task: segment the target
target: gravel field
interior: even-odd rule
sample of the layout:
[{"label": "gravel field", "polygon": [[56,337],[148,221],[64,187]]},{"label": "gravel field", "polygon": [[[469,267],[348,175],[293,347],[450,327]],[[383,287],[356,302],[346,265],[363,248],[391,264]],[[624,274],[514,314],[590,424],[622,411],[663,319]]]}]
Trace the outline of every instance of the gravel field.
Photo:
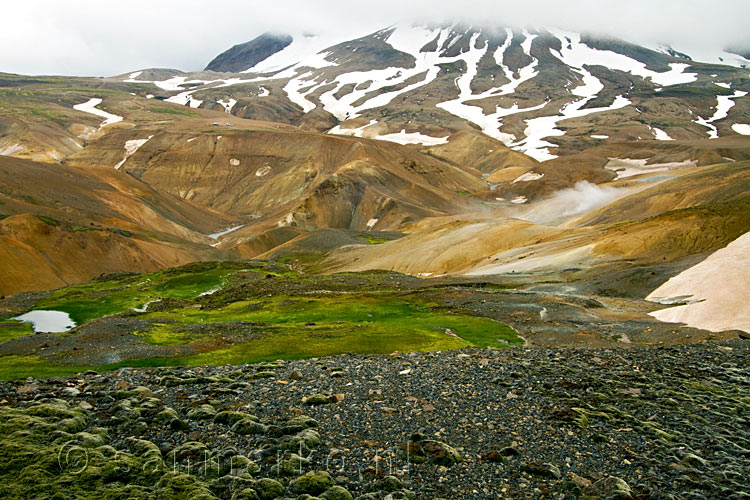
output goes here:
[{"label": "gravel field", "polygon": [[120,498],[269,499],[276,498],[449,499],[530,498],[737,499],[750,497],[750,373],[746,340],[678,346],[619,349],[480,349],[381,356],[346,355],[301,361],[237,366],[139,369],[0,384],[0,431],[4,445],[0,462],[0,498]]}]

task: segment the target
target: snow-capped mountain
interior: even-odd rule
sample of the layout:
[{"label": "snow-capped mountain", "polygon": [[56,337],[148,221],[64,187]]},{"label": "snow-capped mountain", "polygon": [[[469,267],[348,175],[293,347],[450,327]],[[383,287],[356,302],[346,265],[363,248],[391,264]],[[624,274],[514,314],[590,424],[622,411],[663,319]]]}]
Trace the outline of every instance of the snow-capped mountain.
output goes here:
[{"label": "snow-capped mountain", "polygon": [[[443,144],[452,132],[474,128],[540,161],[583,149],[603,140],[661,140],[709,138],[746,132],[750,116],[750,104],[743,99],[750,90],[748,59],[733,53],[688,55],[668,47],[650,49],[618,40],[605,40],[552,28],[527,29],[397,25],[353,40],[337,40],[335,35],[263,36],[222,53],[205,69],[225,72],[184,75],[153,82],[162,92],[156,96],[183,105],[222,109],[237,116],[286,122],[319,131],[425,145]],[[142,76],[129,75],[126,82],[143,82]]]}]

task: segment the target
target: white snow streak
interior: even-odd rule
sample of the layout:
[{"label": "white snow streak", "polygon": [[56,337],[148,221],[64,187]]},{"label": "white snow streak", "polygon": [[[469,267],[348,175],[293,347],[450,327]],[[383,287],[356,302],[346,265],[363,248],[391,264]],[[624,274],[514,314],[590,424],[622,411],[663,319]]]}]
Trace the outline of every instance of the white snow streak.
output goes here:
[{"label": "white snow streak", "polygon": [[[459,95],[456,99],[438,104],[437,107],[478,125],[486,135],[499,140],[508,145],[515,139],[515,135],[501,132],[502,118],[509,115],[541,109],[545,106],[546,102],[539,105],[520,109],[516,102],[509,108],[496,107],[494,113],[485,115],[482,107],[467,105],[465,101],[477,100],[509,94],[513,92],[520,83],[535,76],[534,68],[536,64],[536,60],[519,72],[521,76],[516,81],[513,77],[513,73],[506,67],[502,65],[502,56],[501,49],[505,50],[509,45],[512,38],[512,30],[506,30],[507,38],[504,45],[497,50],[494,56],[510,80],[510,83],[479,94],[472,94],[471,83],[478,72],[478,64],[488,49],[488,42],[482,49],[476,49],[475,45],[480,33],[473,35],[470,44],[470,51],[462,55],[461,59],[467,64],[467,71],[458,78],[456,83],[459,90]],[[535,35],[530,35],[524,30],[525,39],[522,45],[525,51],[528,51]]]},{"label": "white snow streak", "polygon": [[656,140],[665,141],[670,141],[675,140],[669,136],[665,131],[656,127],[650,127],[653,133]]},{"label": "white snow streak", "polygon": [[74,106],[73,109],[105,118],[105,121],[100,124],[100,128],[108,125],[122,121],[123,117],[109,113],[95,107],[102,103],[102,98],[93,98],[88,101]]},{"label": "white snow streak", "polygon": [[228,98],[227,100],[217,100],[217,103],[221,105],[224,109],[226,113],[231,113],[231,111],[234,106],[237,102],[238,101],[232,98]]},{"label": "white snow streak", "polygon": [[548,28],[548,31],[558,38],[562,44],[561,52],[553,50],[549,51],[566,64],[579,69],[584,65],[600,65],[613,70],[628,72],[634,75],[651,79],[655,84],[666,86],[694,82],[698,76],[694,73],[683,73],[690,64],[676,63],[670,64],[671,70],[662,73],[649,70],[645,64],[622,54],[609,51],[591,48],[580,41],[580,34],[552,28]]},{"label": "white snow streak", "polygon": [[531,171],[523,174],[511,182],[512,185],[518,182],[528,182],[538,180],[545,176],[543,173],[541,174]]},{"label": "white snow streak", "polygon": [[329,134],[333,134],[350,136],[359,137],[363,137],[364,131],[367,128],[373,125],[377,124],[377,120],[373,119],[367,124],[357,128],[342,128],[340,124],[336,126],[327,132]]},{"label": "white snow streak", "polygon": [[570,118],[582,117],[590,114],[619,109],[632,103],[622,96],[617,96],[611,106],[582,109],[587,103],[596,97],[603,88],[603,84],[586,70],[582,68],[573,69],[582,75],[583,85],[575,88],[571,91],[574,95],[582,97],[582,99],[568,103],[561,109],[559,115],[547,116],[526,120],[527,126],[524,133],[527,138],[511,146],[515,149],[521,151],[539,161],[545,161],[558,157],[550,153],[549,148],[557,146],[544,140],[548,137],[564,135],[564,131],[556,128],[558,122]]},{"label": "white snow streak", "polygon": [[129,140],[125,142],[125,154],[122,160],[113,167],[118,170],[119,170],[129,157],[133,154],[144,144],[154,136],[152,135],[145,139],[139,139]]},{"label": "white snow streak", "polygon": [[448,142],[448,136],[440,138],[426,135],[417,132],[411,133],[406,133],[405,129],[402,129],[400,133],[396,133],[377,136],[375,139],[393,142],[405,145],[408,144],[421,144],[429,146],[444,144]]},{"label": "white snow streak", "polygon": [[245,226],[243,225],[238,225],[229,228],[223,231],[211,234],[208,234],[209,238],[216,240],[243,227]]},{"label": "white snow streak", "polygon": [[727,117],[729,111],[735,104],[734,99],[747,95],[748,92],[736,90],[733,95],[723,95],[717,96],[717,104],[715,113],[711,118],[707,120],[699,116],[694,122],[706,127],[709,128],[708,134],[710,139],[714,139],[718,138],[718,131],[716,127],[713,123]]},{"label": "white snow streak", "polygon": [[279,71],[292,66],[319,68],[335,65],[335,63],[325,60],[325,56],[319,53],[341,41],[335,33],[323,36],[319,35],[308,35],[294,36],[291,44],[252,67],[242,73],[270,73]]}]

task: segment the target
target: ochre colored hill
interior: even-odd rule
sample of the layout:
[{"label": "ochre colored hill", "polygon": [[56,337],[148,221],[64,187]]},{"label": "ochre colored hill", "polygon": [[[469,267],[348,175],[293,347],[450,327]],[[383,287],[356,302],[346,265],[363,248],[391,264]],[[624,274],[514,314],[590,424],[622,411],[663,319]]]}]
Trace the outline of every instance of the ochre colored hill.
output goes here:
[{"label": "ochre colored hill", "polygon": [[[310,227],[332,227],[364,229],[372,219],[377,219],[378,229],[392,228],[409,221],[428,216],[459,212],[473,206],[477,202],[458,193],[470,193],[486,188],[486,183],[465,169],[422,153],[417,148],[379,141],[311,133],[275,131],[229,131],[198,134],[158,132],[124,162],[122,169],[151,186],[184,199],[238,215],[262,216],[271,226],[280,223]],[[125,142],[133,139],[137,133],[142,140],[145,132],[128,131],[111,133],[93,142],[83,151],[69,158],[66,164],[80,166],[96,163],[113,166],[123,159]]]},{"label": "ochre colored hill", "polygon": [[163,194],[122,172],[102,167],[77,168],[38,163],[14,158],[0,157],[0,282],[0,296],[20,291],[43,290],[88,280],[102,273],[118,271],[149,271],[199,260],[226,258],[230,254],[208,246],[213,240],[204,235],[234,222],[233,217]]}]

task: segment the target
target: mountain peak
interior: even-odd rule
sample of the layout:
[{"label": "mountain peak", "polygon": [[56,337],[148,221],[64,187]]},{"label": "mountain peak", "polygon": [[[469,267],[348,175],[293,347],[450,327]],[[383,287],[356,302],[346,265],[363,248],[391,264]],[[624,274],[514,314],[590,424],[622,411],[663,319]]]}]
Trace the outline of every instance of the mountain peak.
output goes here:
[{"label": "mountain peak", "polygon": [[292,36],[285,34],[267,33],[262,34],[251,41],[236,45],[218,55],[206,66],[205,70],[209,71],[224,72],[238,72],[243,71],[253,66],[290,45],[293,40]]}]

